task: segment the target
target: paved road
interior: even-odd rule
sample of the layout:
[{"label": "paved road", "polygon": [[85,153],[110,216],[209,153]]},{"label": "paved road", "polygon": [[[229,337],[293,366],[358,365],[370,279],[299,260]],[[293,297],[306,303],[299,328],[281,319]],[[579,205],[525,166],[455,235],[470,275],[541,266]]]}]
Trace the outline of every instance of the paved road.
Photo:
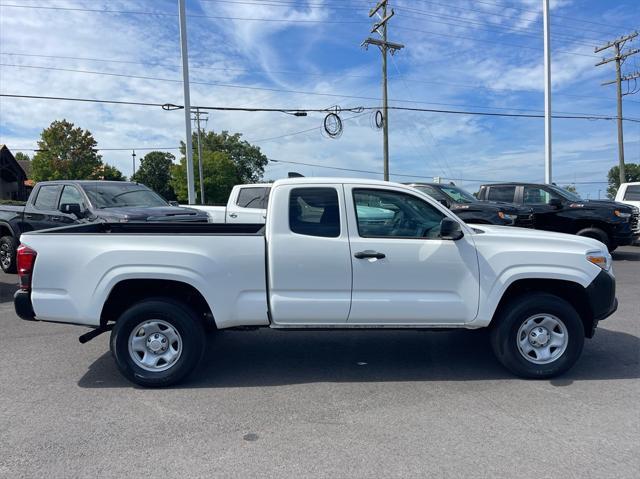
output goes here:
[{"label": "paved road", "polygon": [[640,248],[627,247],[614,254],[620,310],[601,325],[595,339],[588,341],[579,364],[563,378],[549,381],[523,381],[508,375],[493,358],[484,332],[279,332],[275,331],[225,332],[211,338],[204,366],[183,386],[168,390],[143,390],[122,379],[108,353],[107,334],[83,346],[76,341],[83,328],[17,320],[10,303],[16,277],[0,276],[0,477],[297,477],[616,477],[638,477],[640,466]]}]

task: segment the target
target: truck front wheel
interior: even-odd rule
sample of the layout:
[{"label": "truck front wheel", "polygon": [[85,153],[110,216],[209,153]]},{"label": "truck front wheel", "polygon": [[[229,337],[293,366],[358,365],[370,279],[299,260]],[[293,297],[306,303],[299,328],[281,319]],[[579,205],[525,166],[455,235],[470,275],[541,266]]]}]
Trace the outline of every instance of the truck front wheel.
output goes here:
[{"label": "truck front wheel", "polygon": [[11,236],[4,236],[0,238],[0,266],[3,272],[12,274],[17,272],[16,261],[16,255],[17,243],[16,239]]},{"label": "truck front wheel", "polygon": [[491,341],[494,352],[501,363],[508,369],[520,377],[546,379],[562,374],[571,368],[581,355],[584,343],[584,328],[581,318],[571,304],[559,297],[544,293],[530,293],[516,298],[504,307],[492,328]]},{"label": "truck front wheel", "polygon": [[581,230],[576,233],[578,236],[582,236],[592,238],[597,240],[606,245],[609,251],[609,252],[613,252],[617,247],[614,242],[610,239],[609,235],[603,230],[599,228],[595,227],[589,227]]},{"label": "truck front wheel", "polygon": [[194,370],[202,356],[205,344],[205,336],[201,320],[188,306],[179,302],[163,299],[149,299],[135,304],[125,311],[116,322],[111,334],[111,349],[118,367],[122,374],[132,382],[147,387],[161,387],[176,384]]}]

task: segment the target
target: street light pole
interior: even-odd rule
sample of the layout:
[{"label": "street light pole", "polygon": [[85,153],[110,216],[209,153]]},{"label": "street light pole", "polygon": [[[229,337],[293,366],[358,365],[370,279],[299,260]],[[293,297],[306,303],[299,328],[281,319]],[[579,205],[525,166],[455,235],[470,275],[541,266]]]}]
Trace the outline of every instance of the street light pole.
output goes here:
[{"label": "street light pole", "polygon": [[549,11],[549,0],[543,0],[543,19],[544,41],[544,64],[545,86],[544,94],[545,112],[544,128],[545,132],[545,183],[549,185],[552,181],[552,136],[551,113],[551,70],[550,47],[550,34]]},{"label": "street light pole", "polygon": [[186,23],[186,15],[185,0],[179,0],[179,6],[180,39],[181,47],[182,66],[183,78],[184,102],[185,124],[186,138],[185,147],[187,174],[188,204],[193,205],[195,201],[194,175],[191,126],[190,89],[189,83],[188,60],[187,36]]}]

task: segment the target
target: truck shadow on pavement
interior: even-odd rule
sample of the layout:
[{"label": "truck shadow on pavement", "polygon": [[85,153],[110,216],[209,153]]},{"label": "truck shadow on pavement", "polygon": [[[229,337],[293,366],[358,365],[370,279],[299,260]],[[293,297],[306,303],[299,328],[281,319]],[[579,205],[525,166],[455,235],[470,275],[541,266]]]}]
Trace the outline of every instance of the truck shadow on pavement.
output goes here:
[{"label": "truck shadow on pavement", "polygon": [[[216,333],[209,338],[206,352],[200,367],[185,382],[173,388],[263,387],[322,382],[459,381],[492,380],[518,380],[502,367],[493,356],[486,331],[328,331],[324,332],[259,330],[254,332],[225,331]],[[562,377],[549,381],[553,386],[567,386],[576,381],[639,378],[640,374],[640,337],[599,328],[594,340],[587,340],[582,358],[574,368]],[[106,353],[97,359],[78,383],[81,388],[130,387],[130,383],[120,375],[110,354]]]}]

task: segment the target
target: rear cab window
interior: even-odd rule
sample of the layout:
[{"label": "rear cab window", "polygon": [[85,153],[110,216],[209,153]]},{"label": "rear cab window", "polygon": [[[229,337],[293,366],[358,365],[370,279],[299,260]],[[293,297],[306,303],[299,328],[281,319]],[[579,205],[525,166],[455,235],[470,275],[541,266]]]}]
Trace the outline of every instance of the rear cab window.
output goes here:
[{"label": "rear cab window", "polygon": [[341,232],[339,203],[337,189],[328,187],[307,187],[291,189],[289,200],[289,228],[294,233],[311,236],[339,238]]},{"label": "rear cab window", "polygon": [[241,188],[239,192],[236,204],[238,207],[252,209],[265,209],[267,208],[271,187],[252,187],[250,188]]},{"label": "rear cab window", "polygon": [[487,200],[491,201],[506,202],[512,203],[514,202],[516,187],[514,186],[489,186],[488,189]]},{"label": "rear cab window", "polygon": [[640,185],[628,185],[624,195],[624,200],[635,201],[640,201]]}]

